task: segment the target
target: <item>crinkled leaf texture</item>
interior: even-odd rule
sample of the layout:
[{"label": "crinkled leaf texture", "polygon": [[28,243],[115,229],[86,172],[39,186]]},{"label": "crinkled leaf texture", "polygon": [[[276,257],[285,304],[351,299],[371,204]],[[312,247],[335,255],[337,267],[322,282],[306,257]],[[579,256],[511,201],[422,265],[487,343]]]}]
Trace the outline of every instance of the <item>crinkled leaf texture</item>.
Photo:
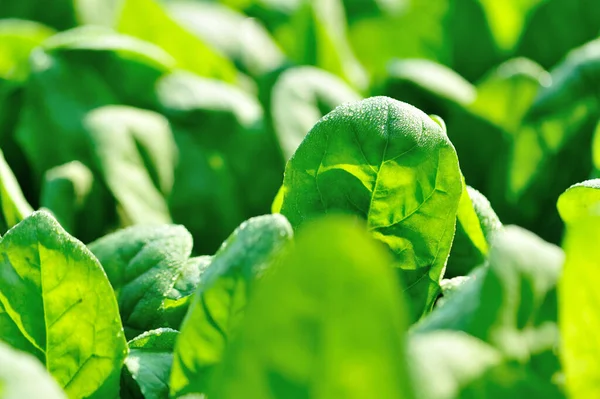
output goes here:
[{"label": "crinkled leaf texture", "polygon": [[351,218],[337,216],[314,222],[300,231],[294,243],[266,277],[259,281],[248,305],[247,312],[237,335],[230,344],[222,366],[217,372],[209,397],[225,399],[246,397],[267,399],[282,398],[395,398],[400,399],[413,397],[404,355],[404,332],[407,326],[406,310],[391,269],[389,254]]},{"label": "crinkled leaf texture", "polygon": [[216,365],[220,363],[227,344],[235,332],[244,314],[247,298],[251,291],[255,280],[260,277],[280,250],[292,238],[292,229],[288,221],[281,215],[266,215],[249,219],[237,228],[221,247],[204,273],[195,293],[175,348],[171,382],[171,395],[175,397],[190,393],[206,393]]},{"label": "crinkled leaf texture", "polygon": [[456,154],[453,147],[441,126],[417,108],[386,97],[375,97],[358,102],[342,105],[326,116],[314,126],[288,163],[285,172],[281,213],[286,215],[295,228],[316,216],[332,212],[339,212],[356,215],[366,220],[369,231],[379,240],[386,244],[393,254],[411,299],[414,317],[418,318],[429,311],[439,291],[439,285],[454,235],[457,210],[462,191],[462,182]]},{"label": "crinkled leaf texture", "polygon": [[173,309],[173,302],[191,294],[192,290],[182,279],[197,285],[203,263],[188,263],[192,248],[192,236],[182,225],[166,225],[162,226],[133,226],[106,236],[90,244],[89,248],[99,259],[117,295],[121,315],[128,337],[134,337],[145,331],[161,327],[179,328],[180,320],[173,320],[170,314]]},{"label": "crinkled leaf texture", "polygon": [[140,395],[145,399],[159,399],[168,398],[169,389],[168,385],[172,362],[174,345],[179,332],[168,328],[161,328],[154,330],[148,331],[128,342],[129,348],[129,354],[125,360],[125,366],[123,374],[124,383],[129,392],[135,392]]},{"label": "crinkled leaf texture", "polygon": [[120,371],[127,349],[114,292],[99,262],[83,244],[67,234],[48,212],[37,211],[10,230],[0,241],[0,251],[2,258],[0,265],[0,339],[21,350],[31,353],[43,362],[50,373],[71,398],[114,398],[118,396]]},{"label": "crinkled leaf texture", "polygon": [[7,399],[39,398],[52,399],[67,399],[65,394],[47,372],[39,360],[26,353],[15,350],[4,343],[0,342],[0,398]]}]

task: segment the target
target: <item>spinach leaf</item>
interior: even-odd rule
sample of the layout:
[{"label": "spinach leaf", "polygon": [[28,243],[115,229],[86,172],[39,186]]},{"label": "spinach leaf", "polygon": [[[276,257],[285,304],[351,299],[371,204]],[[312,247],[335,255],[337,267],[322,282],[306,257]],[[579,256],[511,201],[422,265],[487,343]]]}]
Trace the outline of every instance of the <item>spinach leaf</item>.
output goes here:
[{"label": "spinach leaf", "polygon": [[3,152],[0,149],[0,205],[2,213],[0,219],[3,225],[3,231],[13,227],[23,220],[33,212],[32,208],[24,197],[19,184],[9,166],[4,158]]},{"label": "spinach leaf", "polygon": [[95,164],[97,170],[116,201],[120,211],[121,222],[124,226],[135,224],[158,224],[171,222],[166,198],[169,194],[173,184],[176,153],[175,143],[167,120],[162,115],[152,112],[124,106],[107,106],[95,109],[86,115],[83,122],[85,131],[89,138]]},{"label": "spinach leaf", "polygon": [[275,139],[265,127],[263,111],[257,99],[248,93],[234,86],[214,80],[202,78],[188,73],[173,73],[160,80],[156,88],[163,112],[171,119],[179,154],[179,163],[175,173],[175,182],[169,204],[174,221],[185,225],[195,237],[197,253],[213,253],[232,230],[246,219],[254,215],[266,213],[280,183],[283,164]]},{"label": "spinach leaf", "polygon": [[120,33],[133,36],[156,45],[168,52],[177,61],[177,67],[190,71],[202,76],[215,78],[230,82],[235,82],[237,78],[237,71],[231,62],[170,17],[160,3],[154,0],[124,0],[120,13],[117,19],[116,28]]},{"label": "spinach leaf", "polygon": [[29,354],[15,350],[1,341],[0,343],[0,397],[4,399],[35,398],[60,399],[67,399],[65,394],[44,368],[40,361]]},{"label": "spinach leaf", "polygon": [[2,311],[0,338],[18,349],[28,351],[42,361],[50,373],[71,398],[116,398],[119,391],[119,374],[127,349],[114,293],[99,263],[83,244],[67,234],[47,212],[35,212],[9,231],[0,241],[0,251],[3,260],[0,264],[0,300]]},{"label": "spinach leaf", "polygon": [[192,249],[192,236],[183,226],[171,225],[162,226],[133,226],[105,236],[88,245],[90,249],[100,261],[116,293],[125,330],[128,337],[133,337],[145,331],[162,327],[178,328],[181,321],[166,319],[169,312],[165,307],[166,299],[173,300],[179,299],[189,290],[178,291],[173,289],[183,273],[189,273],[187,262]]},{"label": "spinach leaf", "polygon": [[163,328],[145,332],[128,342],[129,349],[129,353],[125,361],[125,367],[123,370],[123,378],[127,386],[124,388],[136,393],[136,397],[140,397],[146,399],[159,399],[168,398],[169,387],[168,382],[173,356],[173,351],[179,332],[168,328]]},{"label": "spinach leaf", "polygon": [[[591,205],[597,205],[596,188],[582,186],[569,190],[561,196],[561,215],[566,215],[567,231],[564,246],[566,257],[563,274],[559,283],[559,317],[561,337],[561,356],[564,366],[566,389],[571,398],[595,397],[600,393],[598,371],[600,365],[598,361],[598,347],[594,332],[600,323],[597,311],[597,305],[600,300],[596,282],[598,278],[598,264],[599,248],[597,244],[600,236],[598,211]],[[585,204],[586,209],[577,210],[577,204]],[[578,198],[575,194],[583,194],[585,198]]]},{"label": "spinach leaf", "polygon": [[391,260],[385,250],[368,236],[352,219],[331,217],[305,227],[300,231],[294,246],[290,247],[273,271],[260,281],[251,297],[246,314],[239,331],[228,348],[224,363],[216,374],[209,396],[224,398],[254,397],[259,398],[363,398],[371,396],[376,386],[378,397],[393,398],[412,398],[413,396],[404,355],[404,336],[408,315],[389,264]]},{"label": "spinach leaf", "polygon": [[166,8],[170,16],[195,35],[213,48],[219,51],[233,61],[238,68],[254,77],[258,77],[276,69],[285,62],[285,56],[277,44],[266,29],[258,22],[221,4],[183,1],[178,0],[167,2]]},{"label": "spinach leaf", "polygon": [[41,191],[40,205],[45,208],[51,211],[54,216],[61,225],[67,232],[72,233],[76,230],[75,226],[80,224],[83,217],[85,206],[93,197],[92,193],[94,180],[92,172],[84,165],[78,161],[72,161],[72,162],[49,169],[44,176],[44,180]]},{"label": "spinach leaf", "polygon": [[[501,351],[504,356],[521,364],[530,362],[531,372],[544,381],[550,381],[552,377],[560,368],[557,357],[554,351],[558,344],[556,284],[560,274],[564,256],[559,248],[518,227],[510,226],[499,231],[493,236],[488,266],[479,267],[472,272],[469,280],[460,286],[452,296],[414,327],[413,331],[417,333],[439,330],[456,330],[463,331],[492,345]],[[548,389],[558,390],[549,385]]]},{"label": "spinach leaf", "polygon": [[407,104],[384,97],[377,97],[338,107],[313,127],[286,166],[281,213],[287,217],[296,229],[313,217],[332,212],[341,212],[356,215],[366,220],[369,230],[374,237],[386,244],[395,257],[395,263],[406,285],[413,307],[413,316],[417,319],[429,311],[439,291],[439,284],[454,235],[456,216],[462,189],[461,176],[455,151],[441,126],[419,110]]},{"label": "spinach leaf", "polygon": [[342,103],[360,100],[360,96],[344,82],[336,76],[317,68],[305,66],[288,69],[281,74],[272,89],[271,112],[275,132],[278,138],[280,146],[286,159],[291,157],[306,135],[317,121]]},{"label": "spinach leaf", "polygon": [[575,184],[567,189],[558,199],[557,206],[560,216],[565,223],[568,224],[595,214],[597,210],[600,210],[600,179],[594,179]]},{"label": "spinach leaf", "polygon": [[228,342],[235,333],[243,316],[247,298],[253,289],[254,281],[263,274],[278,252],[290,239],[292,235],[291,227],[286,219],[280,215],[266,215],[250,219],[239,226],[223,244],[203,274],[198,285],[175,347],[173,366],[170,383],[171,395],[176,397],[193,392],[205,393],[212,380],[215,367],[220,363]]}]

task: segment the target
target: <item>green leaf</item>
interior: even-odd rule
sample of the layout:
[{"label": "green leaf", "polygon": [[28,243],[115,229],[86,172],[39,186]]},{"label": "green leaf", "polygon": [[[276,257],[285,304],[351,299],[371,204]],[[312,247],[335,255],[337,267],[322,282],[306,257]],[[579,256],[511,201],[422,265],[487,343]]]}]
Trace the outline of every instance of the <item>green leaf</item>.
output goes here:
[{"label": "green leaf", "polygon": [[292,235],[291,227],[286,219],[280,215],[266,215],[250,219],[239,226],[223,244],[204,273],[195,293],[175,348],[170,388],[171,396],[177,397],[190,393],[205,393],[212,380],[215,368],[220,362],[228,342],[235,333],[243,315],[247,299],[253,288],[254,282],[270,264],[279,251],[290,239]]},{"label": "green leaf", "polygon": [[129,348],[129,354],[125,360],[124,378],[130,389],[140,392],[144,399],[161,399],[168,398],[169,389],[168,384],[173,356],[173,351],[179,332],[168,328],[162,328],[145,332],[128,342]]},{"label": "green leaf", "polygon": [[0,398],[5,399],[37,398],[58,399],[66,399],[66,395],[43,367],[39,360],[26,353],[15,350],[0,341],[0,376]]},{"label": "green leaf", "polygon": [[3,153],[0,149],[0,202],[2,214],[2,221],[6,228],[11,228],[23,220],[34,211],[25,198],[17,181],[12,171],[6,161]]},{"label": "green leaf", "polygon": [[41,193],[40,205],[45,208],[51,211],[54,216],[64,229],[68,232],[73,232],[92,191],[94,179],[92,172],[84,165],[78,161],[74,161],[64,165],[58,166],[47,171],[44,177]]},{"label": "green leaf", "polygon": [[221,4],[194,2],[176,0],[166,3],[166,9],[171,17],[203,41],[226,56],[245,72],[253,76],[260,76],[276,69],[285,62],[285,57],[281,50],[264,26],[258,22]]},{"label": "green leaf", "polygon": [[[520,38],[518,46],[516,50],[518,55],[530,58],[541,64],[544,68],[549,68],[557,64],[564,55],[573,48],[581,45],[588,41],[598,37],[598,28],[600,24],[600,9],[596,0],[580,0],[576,1],[566,0],[546,0],[541,3],[530,16],[526,27]],[[528,0],[523,3],[532,2],[538,0]]]},{"label": "green leaf", "polygon": [[[557,363],[553,352],[558,340],[556,321],[557,317],[556,286],[564,257],[560,248],[545,242],[532,233],[514,226],[509,226],[497,232],[493,237],[489,260],[489,266],[477,268],[471,273],[469,281],[463,284],[440,306],[413,328],[415,332],[421,332],[439,330],[457,330],[466,332],[491,344],[511,359],[523,362],[536,357],[542,358],[551,354],[549,364]],[[543,366],[538,372],[545,373]]]},{"label": "green leaf", "polygon": [[457,217],[456,231],[444,275],[447,277],[452,277],[466,275],[475,267],[484,263],[487,258],[488,250],[488,245],[468,190],[466,185],[464,185],[458,208]]},{"label": "green leaf", "polygon": [[277,144],[271,132],[266,129],[263,111],[257,99],[239,88],[219,81],[203,78],[187,73],[175,73],[162,78],[157,85],[157,94],[164,112],[170,119],[179,151],[179,163],[176,171],[175,182],[169,204],[173,218],[178,223],[185,224],[195,238],[195,251],[199,253],[214,253],[222,242],[242,221],[254,215],[267,213],[271,202],[280,184],[283,164]]},{"label": "green leaf", "polygon": [[[415,389],[423,399],[482,398],[529,397],[564,398],[560,392],[531,372],[529,365],[523,365],[506,358],[497,350],[481,341],[464,333],[445,331],[411,335],[408,342],[409,358],[414,371]],[[435,382],[431,383],[434,375]]]},{"label": "green leaf", "polygon": [[539,89],[551,84],[551,78],[548,72],[531,60],[524,58],[516,58],[505,62],[496,67],[479,82],[476,87],[477,92],[476,99],[469,107],[472,112],[485,118],[503,129],[510,134],[515,134],[534,101]]},{"label": "green leaf", "polygon": [[[0,251],[3,260],[0,264],[0,302],[4,311],[2,324],[12,321],[12,327],[0,329],[0,338],[19,349],[28,351],[45,363],[46,368],[70,398],[116,398],[119,391],[119,374],[127,349],[114,293],[99,263],[83,244],[67,234],[49,214],[43,211],[34,213],[9,231],[0,241]],[[24,346],[20,345],[23,341],[28,343]]]},{"label": "green leaf", "polygon": [[321,0],[305,1],[297,1],[289,22],[281,27],[275,32],[275,36],[279,41],[287,55],[298,65],[313,65],[339,76],[359,90],[365,90],[368,83],[368,76],[354,55],[353,50],[347,39],[347,27],[342,0]]},{"label": "green leaf", "polygon": [[154,0],[124,0],[117,24],[117,30],[121,33],[136,37],[145,41],[152,43],[168,52],[177,62],[177,66],[202,76],[220,79],[229,82],[235,82],[237,75],[237,71],[231,62],[171,18],[158,2]]},{"label": "green leaf", "polygon": [[90,141],[90,145],[94,152],[94,160],[100,175],[121,209],[121,218],[123,225],[140,224],[159,224],[171,222],[166,199],[173,185],[176,151],[175,142],[167,119],[157,113],[124,106],[107,106],[95,109],[86,115],[83,124]]},{"label": "green leaf", "polygon": [[289,69],[281,74],[272,89],[271,110],[274,128],[284,155],[287,160],[291,157],[306,135],[317,121],[342,103],[357,101],[362,98],[343,81],[334,75],[320,69],[305,66]]},{"label": "green leaf", "polygon": [[[586,212],[582,210],[576,219],[567,219],[567,231],[564,247],[566,254],[565,268],[559,284],[559,315],[561,338],[561,353],[566,381],[566,389],[571,399],[595,397],[600,394],[600,376],[599,348],[595,332],[600,324],[597,308],[600,296],[595,283],[598,279],[598,268],[600,231],[598,225],[600,219],[596,210],[590,209]],[[565,204],[568,200],[566,194],[571,198],[569,205],[574,205],[572,199],[576,192],[570,190],[563,195]],[[575,189],[583,194],[583,188]],[[593,192],[591,188],[587,188],[586,191]]]},{"label": "green leaf", "polygon": [[284,196],[281,211],[296,228],[312,218],[330,212],[341,212],[355,215],[366,220],[369,230],[374,237],[386,244],[395,257],[396,265],[406,284],[413,308],[413,316],[418,319],[430,310],[439,291],[439,284],[454,235],[456,216],[462,189],[462,182],[456,154],[442,127],[415,107],[384,97],[377,97],[341,106],[323,118],[309,133],[287,165],[283,184]]},{"label": "green leaf", "polygon": [[475,189],[467,185],[467,190],[480,225],[486,240],[489,242],[493,234],[502,228],[502,224],[493,209],[488,199],[481,193]]},{"label": "green leaf", "polygon": [[161,327],[179,328],[179,324],[172,325],[165,320],[167,312],[165,302],[179,299],[190,292],[190,288],[178,290],[175,286],[184,273],[189,274],[187,262],[192,248],[192,237],[183,226],[171,225],[162,226],[135,226],[115,232],[88,245],[90,249],[100,261],[116,293],[123,322],[128,337],[133,337],[145,331]]},{"label": "green leaf", "polygon": [[572,186],[563,193],[558,199],[557,206],[559,213],[563,221],[567,224],[572,223],[580,219],[584,219],[594,214],[600,205],[600,179],[594,179],[578,183]]},{"label": "green leaf", "polygon": [[212,387],[212,395],[223,399],[244,397],[269,398],[363,398],[372,396],[376,386],[378,398],[413,398],[404,357],[404,334],[408,317],[391,269],[389,255],[364,232],[365,228],[349,219],[329,218],[306,227],[272,273],[259,283],[251,299],[238,335],[231,344],[223,364]]},{"label": "green leaf", "polygon": [[28,61],[31,51],[55,32],[51,29],[44,25],[31,21],[12,19],[0,19],[0,79],[22,81],[26,79],[28,74],[29,68]]}]

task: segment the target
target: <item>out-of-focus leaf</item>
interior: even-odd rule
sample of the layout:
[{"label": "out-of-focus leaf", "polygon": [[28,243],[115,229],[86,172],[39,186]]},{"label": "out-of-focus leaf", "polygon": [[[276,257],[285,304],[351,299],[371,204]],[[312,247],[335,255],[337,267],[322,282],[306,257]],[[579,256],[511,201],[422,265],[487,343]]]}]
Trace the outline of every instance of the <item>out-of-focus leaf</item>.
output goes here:
[{"label": "out-of-focus leaf", "polygon": [[594,179],[578,183],[572,186],[563,193],[558,199],[557,206],[560,216],[565,223],[569,224],[580,219],[584,219],[590,215],[594,215],[596,211],[600,211],[600,179]]},{"label": "out-of-focus leaf", "polygon": [[5,399],[40,398],[55,399],[66,399],[67,397],[57,384],[47,372],[44,368],[40,361],[29,354],[15,350],[1,341],[0,343],[0,398]]},{"label": "out-of-focus leaf", "polygon": [[51,211],[57,220],[66,231],[72,233],[81,219],[84,219],[82,212],[87,201],[92,192],[94,178],[92,172],[84,165],[78,161],[72,161],[72,162],[50,169],[46,172],[41,192],[40,206],[45,208]]},{"label": "out-of-focus leaf", "polygon": [[319,119],[339,105],[346,102],[358,101],[362,97],[336,76],[313,67],[298,67],[287,70],[280,75],[272,90],[271,111],[275,131],[284,155],[289,160],[308,132]]},{"label": "out-of-focus leaf", "polygon": [[247,299],[251,292],[255,281],[262,274],[285,244],[291,239],[292,230],[287,220],[281,215],[267,215],[250,219],[239,226],[223,244],[204,273],[193,298],[186,318],[181,328],[181,334],[176,343],[170,385],[171,396],[176,397],[190,393],[206,393],[212,380],[215,368],[221,361],[229,340],[233,337],[243,317]]},{"label": "out-of-focus leaf", "polygon": [[[527,366],[507,359],[496,349],[473,337],[463,333],[447,331],[438,331],[421,334],[413,334],[408,339],[409,359],[413,368],[415,391],[419,393],[419,398],[428,399],[478,398],[533,397],[560,398],[563,396],[553,387],[548,385],[546,381],[537,378]],[[432,376],[436,376],[433,384]]]},{"label": "out-of-focus leaf", "polygon": [[167,399],[169,390],[168,383],[173,357],[173,351],[179,332],[168,328],[162,328],[145,332],[128,342],[129,352],[124,364],[123,377],[127,386],[123,388],[139,393],[143,399]]},{"label": "out-of-focus leaf", "polygon": [[489,242],[493,234],[503,227],[499,219],[487,198],[478,191],[467,185],[467,190],[484,235],[487,241]]},{"label": "out-of-focus leaf", "polygon": [[505,62],[495,68],[476,85],[477,93],[476,100],[468,107],[475,113],[484,117],[498,126],[503,128],[508,134],[514,134],[520,126],[524,117],[529,110],[540,88],[547,86],[551,83],[551,77],[543,68],[534,62],[525,58],[517,58]]},{"label": "out-of-focus leaf", "polygon": [[179,163],[175,173],[175,182],[169,204],[174,221],[186,225],[196,239],[196,250],[200,253],[213,253],[232,230],[248,217],[267,212],[280,183],[283,163],[275,138],[266,128],[262,109],[256,98],[234,86],[185,73],[175,73],[162,79],[157,86],[158,96],[164,113],[170,117],[179,151]]},{"label": "out-of-focus leaf", "polygon": [[489,259],[489,265],[475,269],[471,274],[469,280],[463,284],[441,305],[414,327],[414,333],[439,330],[454,330],[463,331],[491,344],[502,352],[508,358],[522,364],[530,362],[531,371],[547,384],[549,390],[558,392],[556,387],[550,384],[550,380],[560,367],[554,351],[558,343],[556,286],[564,257],[560,248],[545,242],[533,234],[517,227],[509,226],[494,234]]},{"label": "out-of-focus leaf", "polygon": [[413,398],[412,391],[404,356],[404,333],[408,317],[389,264],[392,259],[351,219],[331,218],[310,225],[300,232],[295,244],[274,270],[261,281],[252,297],[238,334],[229,347],[225,361],[217,373],[209,397],[230,398],[251,397],[268,399],[273,398],[365,398],[373,395],[373,389],[377,390],[376,396],[384,398]]},{"label": "out-of-focus leaf", "polygon": [[23,220],[33,212],[32,208],[24,197],[18,182],[6,161],[0,149],[0,203],[2,214],[0,220],[3,224],[2,229],[5,230],[13,227]]},{"label": "out-of-focus leaf", "polygon": [[[516,50],[518,55],[528,57],[539,63],[545,68],[552,68],[571,49],[582,45],[588,41],[598,37],[600,22],[600,9],[596,0],[547,0],[542,2],[530,16],[527,26],[523,32]],[[528,0],[522,3],[533,2],[539,0]],[[491,3],[494,0],[487,0]]]},{"label": "out-of-focus leaf", "polygon": [[167,3],[166,7],[169,14],[191,32],[236,63],[239,68],[253,76],[260,76],[274,70],[284,62],[285,56],[268,32],[259,22],[220,4],[195,2],[188,0],[178,0]]},{"label": "out-of-focus leaf", "polygon": [[443,128],[421,111],[407,104],[385,97],[376,97],[340,106],[315,125],[287,164],[284,179],[282,212],[296,228],[316,216],[331,212],[341,212],[355,215],[366,220],[369,229],[376,238],[385,244],[396,257],[396,265],[406,284],[413,307],[413,316],[418,319],[429,311],[439,291],[439,284],[454,235],[456,216],[462,189],[462,182],[456,154]]},{"label": "out-of-focus leaf", "polygon": [[[600,395],[600,363],[598,355],[600,351],[595,332],[600,324],[597,308],[600,301],[600,292],[595,284],[599,277],[600,271],[598,267],[600,231],[598,224],[600,220],[596,209],[581,210],[576,219],[566,213],[567,231],[564,247],[566,254],[565,268],[559,284],[559,315],[561,338],[561,353],[566,381],[566,389],[571,399],[590,398]],[[573,207],[576,193],[583,194],[583,189],[594,194],[598,189],[580,187],[563,193],[564,210],[567,204]],[[586,205],[597,204],[597,201],[591,201]]]},{"label": "out-of-focus leaf", "polygon": [[[116,293],[123,322],[128,337],[133,337],[145,331],[162,327],[179,328],[180,319],[174,325],[165,320],[169,310],[165,305],[166,300],[173,301],[192,294],[189,288],[178,290],[176,286],[184,273],[189,274],[188,266],[202,267],[199,263],[187,264],[192,247],[192,237],[184,227],[173,225],[164,226],[135,226],[115,232],[88,245],[90,249],[100,261]],[[200,276],[190,281],[194,282],[200,281]]]},{"label": "out-of-focus leaf", "polygon": [[279,41],[287,55],[298,64],[316,66],[341,77],[357,89],[364,90],[368,83],[368,77],[362,66],[355,57],[352,49],[347,39],[347,28],[342,0],[302,0],[297,2],[289,23],[279,26],[274,35]]},{"label": "out-of-focus leaf", "polygon": [[174,139],[167,120],[161,115],[153,112],[122,106],[106,106],[94,110],[86,115],[83,124],[90,141],[90,145],[97,170],[119,206],[120,216],[123,225],[140,224],[158,224],[171,222],[166,199],[173,185],[176,149]]},{"label": "out-of-focus leaf", "polygon": [[30,352],[44,363],[49,372],[71,398],[116,398],[119,391],[119,374],[127,349],[114,292],[98,261],[83,244],[67,234],[47,212],[35,212],[12,229],[1,239],[0,246],[3,261],[0,265],[0,303],[3,311],[1,320],[0,339],[19,349]]},{"label": "out-of-focus leaf", "polygon": [[233,64],[226,58],[179,24],[173,19],[168,14],[156,0],[125,0],[118,19],[117,30],[121,33],[133,36],[161,47],[175,59],[178,67],[188,70],[202,76],[220,79],[229,82],[235,82],[237,78],[237,72]]}]

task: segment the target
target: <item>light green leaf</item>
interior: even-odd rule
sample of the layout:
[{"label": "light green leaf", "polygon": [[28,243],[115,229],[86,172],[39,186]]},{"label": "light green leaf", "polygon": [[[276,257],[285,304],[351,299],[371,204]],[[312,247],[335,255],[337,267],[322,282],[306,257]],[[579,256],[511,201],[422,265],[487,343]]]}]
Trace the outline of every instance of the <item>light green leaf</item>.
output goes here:
[{"label": "light green leaf", "polygon": [[100,261],[117,295],[121,315],[128,337],[133,337],[145,331],[161,327],[179,328],[180,319],[174,326],[166,320],[168,311],[165,304],[167,300],[177,300],[191,293],[189,287],[178,290],[176,286],[184,274],[190,274],[187,262],[192,249],[192,237],[183,226],[171,225],[162,226],[135,226],[115,232],[88,245],[90,249]]},{"label": "light green leaf", "polygon": [[84,121],[84,128],[90,140],[94,153],[94,160],[102,178],[119,206],[123,225],[140,224],[158,224],[171,222],[166,197],[170,193],[173,183],[176,158],[176,148],[168,120],[158,113],[124,106],[107,106],[95,109],[86,115]]},{"label": "light green leaf", "polygon": [[237,78],[237,72],[233,64],[227,59],[173,20],[156,0],[124,0],[118,20],[116,29],[121,33],[136,37],[145,41],[152,43],[168,52],[176,61],[179,68],[185,69],[202,76],[220,79],[229,82],[234,82]]},{"label": "light green leaf", "polygon": [[170,383],[171,396],[177,397],[189,393],[205,393],[212,380],[215,367],[220,363],[228,342],[236,331],[244,312],[248,296],[251,292],[254,282],[270,264],[279,251],[291,238],[292,230],[287,220],[281,215],[266,215],[250,219],[239,226],[223,244],[204,273],[195,293],[175,348],[173,366]]},{"label": "light green leaf", "polygon": [[279,67],[285,60],[285,56],[263,25],[256,21],[221,4],[215,3],[192,2],[188,0],[176,0],[167,2],[166,8],[170,16],[203,41],[219,51],[233,61],[246,72],[253,76],[261,76]]},{"label": "light green leaf", "polygon": [[551,84],[551,75],[536,63],[526,58],[516,58],[502,63],[485,76],[476,86],[477,92],[476,99],[468,108],[476,114],[480,115],[503,129],[510,134],[514,134],[520,126],[523,119],[534,101],[539,89]]},{"label": "light green leaf", "polygon": [[419,110],[407,104],[384,97],[377,97],[341,106],[323,118],[309,133],[287,165],[284,179],[282,212],[296,228],[313,217],[332,212],[341,212],[358,216],[366,220],[369,230],[374,237],[386,244],[396,259],[396,265],[406,284],[413,308],[413,316],[418,319],[430,310],[439,291],[439,284],[454,235],[456,216],[462,189],[462,182],[456,154],[453,147],[441,126]]},{"label": "light green leaf", "polygon": [[45,174],[41,192],[40,206],[46,208],[51,211],[57,220],[66,231],[72,233],[82,214],[82,211],[92,191],[94,180],[92,172],[84,165],[78,161],[74,161],[48,170]]},{"label": "light green leaf", "polygon": [[31,21],[12,19],[0,19],[0,80],[13,80],[22,81],[26,79],[28,74],[29,68],[28,61],[31,51],[54,33],[53,29],[41,24]]},{"label": "light green leaf", "polygon": [[[71,398],[117,398],[119,390],[119,374],[127,349],[114,293],[99,263],[83,244],[67,234],[48,213],[43,211],[34,213],[10,230],[0,241],[0,252],[3,260],[0,264],[0,302],[5,313],[16,328],[0,329],[0,338],[19,349],[29,351],[44,363],[49,372]],[[28,342],[26,348],[16,344],[24,339]]]},{"label": "light green leaf", "polygon": [[488,266],[478,268],[473,271],[468,281],[463,284],[440,306],[413,328],[415,332],[419,332],[450,329],[463,331],[490,343],[512,359],[523,361],[534,355],[542,355],[547,351],[552,352],[557,343],[556,320],[556,286],[564,257],[560,248],[545,242],[532,233],[514,226],[509,226],[497,232],[493,237]]},{"label": "light green leaf", "polygon": [[493,209],[488,199],[481,193],[475,189],[467,185],[467,190],[480,225],[486,240],[488,243],[493,234],[502,228],[502,224]]},{"label": "light green leaf", "polygon": [[7,163],[1,150],[0,151],[0,201],[2,213],[2,220],[7,228],[11,228],[23,220],[34,211],[25,198],[17,181],[12,171]]},{"label": "light green leaf", "polygon": [[466,185],[464,185],[458,208],[457,217],[456,231],[444,275],[447,277],[452,277],[466,275],[475,267],[484,263],[487,258],[488,250],[488,245],[468,190]]},{"label": "light green leaf", "polygon": [[140,393],[144,399],[167,399],[169,390],[168,383],[172,363],[174,346],[179,333],[178,331],[166,328],[159,329],[148,331],[128,342],[129,348],[129,354],[125,360],[124,378],[129,389]]},{"label": "light green leaf", "polygon": [[584,219],[594,214],[598,210],[600,210],[600,179],[594,179],[578,183],[572,186],[563,193],[558,199],[557,206],[559,213],[563,221],[567,224],[574,222],[580,219]]},{"label": "light green leaf", "polygon": [[377,398],[413,398],[404,355],[404,334],[408,318],[391,268],[389,255],[366,234],[363,226],[350,219],[330,218],[306,227],[275,269],[260,282],[252,296],[238,335],[231,344],[224,363],[217,375],[210,394],[223,399],[246,397],[269,399],[274,398],[371,398],[375,388]]},{"label": "light green leaf", "polygon": [[29,354],[15,350],[4,343],[0,342],[0,398],[5,399],[41,398],[50,399],[66,399],[66,395],[47,372],[39,361]]},{"label": "light green leaf", "polygon": [[322,117],[343,103],[357,101],[361,99],[360,95],[350,88],[346,83],[336,76],[317,68],[305,66],[289,69],[281,74],[272,89],[271,110],[275,132],[286,160],[290,158],[315,123]]},{"label": "light green leaf", "polygon": [[[561,338],[561,354],[566,380],[566,389],[570,398],[574,399],[595,397],[600,395],[600,348],[596,332],[600,323],[600,318],[597,310],[600,303],[600,295],[596,283],[599,277],[598,259],[600,258],[600,248],[598,244],[600,234],[598,213],[589,208],[588,212],[581,211],[578,219],[567,219],[567,231],[564,247],[566,254],[565,268],[559,284],[559,315]],[[571,198],[577,193],[567,191]]]}]

